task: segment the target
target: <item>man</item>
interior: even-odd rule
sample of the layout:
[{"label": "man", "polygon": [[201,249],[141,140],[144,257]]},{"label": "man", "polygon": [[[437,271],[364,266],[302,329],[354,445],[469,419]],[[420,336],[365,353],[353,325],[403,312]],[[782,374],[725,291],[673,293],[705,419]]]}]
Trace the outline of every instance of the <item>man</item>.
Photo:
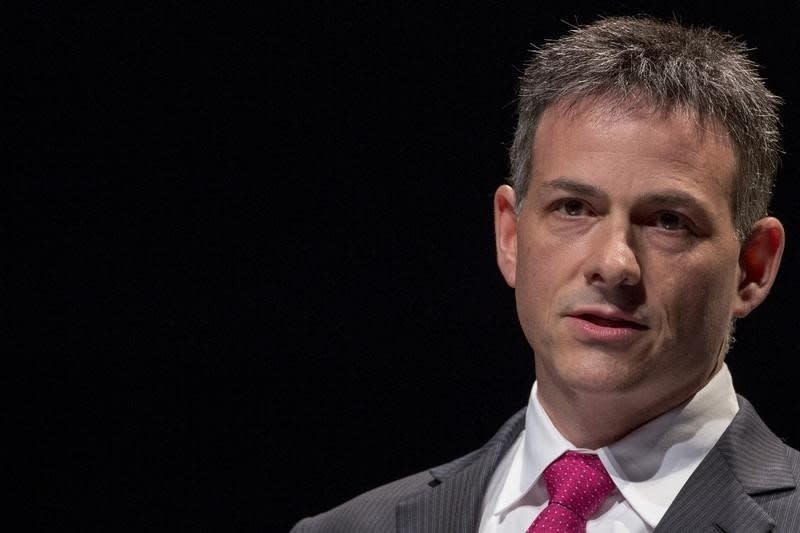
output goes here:
[{"label": "man", "polygon": [[776,276],[784,245],[784,227],[766,213],[780,152],[776,98],[764,87],[742,44],[718,32],[640,18],[609,18],[574,31],[534,52],[521,81],[518,125],[511,153],[511,185],[498,188],[494,201],[498,266],[507,283],[514,288],[521,325],[534,353],[536,379],[527,408],[512,418],[485,447],[451,463],[386,485],[296,526],[295,531],[432,531],[451,532],[632,531],[800,531],[800,455],[769,432],[748,402],[735,394],[725,361],[734,321],[747,315],[765,299]]}]

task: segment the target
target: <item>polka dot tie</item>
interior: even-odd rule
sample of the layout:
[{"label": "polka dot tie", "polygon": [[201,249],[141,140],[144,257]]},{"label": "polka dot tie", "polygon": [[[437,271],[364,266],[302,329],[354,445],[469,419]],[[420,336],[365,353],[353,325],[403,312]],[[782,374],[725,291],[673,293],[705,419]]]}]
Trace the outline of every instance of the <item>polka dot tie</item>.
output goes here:
[{"label": "polka dot tie", "polygon": [[615,487],[612,480],[597,456],[592,454],[583,454],[569,451],[564,454],[548,466],[543,473],[550,499],[548,505],[539,515],[528,529],[526,533],[585,533],[587,519],[593,515]]}]

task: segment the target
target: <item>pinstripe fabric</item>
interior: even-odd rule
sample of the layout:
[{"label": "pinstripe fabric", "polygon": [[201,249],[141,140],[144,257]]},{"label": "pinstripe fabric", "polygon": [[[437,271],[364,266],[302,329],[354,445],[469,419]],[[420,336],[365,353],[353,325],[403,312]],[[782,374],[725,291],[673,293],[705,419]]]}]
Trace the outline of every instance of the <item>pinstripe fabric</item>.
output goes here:
[{"label": "pinstripe fabric", "polygon": [[657,527],[654,533],[698,531],[757,533],[771,531],[800,532],[800,491],[796,490],[797,481],[800,476],[800,454],[787,446],[772,433],[758,416],[750,403],[739,396],[740,410],[729,428],[687,482]]},{"label": "pinstripe fabric", "polygon": [[432,470],[431,474],[439,483],[433,490],[423,491],[400,504],[397,509],[397,533],[427,533],[466,532],[477,531],[481,514],[483,497],[490,478],[500,460],[524,426],[524,408],[507,422],[487,444],[476,453],[467,456],[460,460]]},{"label": "pinstripe fabric", "polygon": [[[731,425],[691,477],[657,527],[654,533],[715,532],[735,533],[782,532],[800,532],[800,491],[795,488],[800,475],[800,453],[786,446],[763,423],[747,400],[739,396],[740,410]],[[384,532],[419,533],[465,533],[477,531],[484,493],[489,479],[500,459],[524,426],[524,409],[511,418],[484,447],[462,458],[432,470],[405,478],[364,494],[324,514],[301,521],[292,531],[296,533],[337,533]]]},{"label": "pinstripe fabric", "polygon": [[299,533],[422,532],[463,532],[476,531],[480,518],[482,499],[491,474],[504,453],[524,427],[524,408],[506,422],[489,442],[480,449],[452,462],[423,473],[399,480],[366,493],[326,513],[301,521],[292,529],[292,533]]},{"label": "pinstripe fabric", "polygon": [[399,501],[420,490],[424,490],[433,479],[427,471],[397,481],[363,494],[348,502],[321,515],[303,520],[292,529],[292,533],[309,533],[313,532],[338,533],[377,532],[392,532],[396,530],[395,512]]}]

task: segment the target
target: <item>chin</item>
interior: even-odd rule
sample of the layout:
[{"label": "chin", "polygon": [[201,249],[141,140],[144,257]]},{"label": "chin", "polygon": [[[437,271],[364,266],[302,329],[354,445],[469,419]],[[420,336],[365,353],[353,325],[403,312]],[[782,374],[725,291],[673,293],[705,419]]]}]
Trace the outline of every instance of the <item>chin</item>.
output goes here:
[{"label": "chin", "polygon": [[633,391],[641,387],[644,375],[648,374],[641,366],[604,353],[594,352],[590,354],[582,354],[580,358],[569,361],[561,361],[555,364],[555,379],[567,388],[577,393],[604,394],[622,394]]},{"label": "chin", "polygon": [[608,395],[622,393],[633,390],[636,388],[634,383],[609,374],[596,372],[597,373],[584,373],[577,375],[572,374],[564,377],[563,381],[567,387],[577,393],[590,394],[604,394]]}]

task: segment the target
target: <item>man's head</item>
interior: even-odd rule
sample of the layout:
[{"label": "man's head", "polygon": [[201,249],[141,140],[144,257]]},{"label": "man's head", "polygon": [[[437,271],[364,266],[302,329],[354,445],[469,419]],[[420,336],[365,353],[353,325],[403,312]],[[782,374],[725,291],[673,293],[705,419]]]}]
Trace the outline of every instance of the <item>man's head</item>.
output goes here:
[{"label": "man's head", "polygon": [[743,240],[756,220],[766,216],[781,149],[778,112],[780,99],[767,89],[758,75],[756,65],[747,57],[745,44],[712,29],[691,28],[641,17],[606,18],[590,25],[572,30],[569,34],[534,51],[521,79],[518,107],[518,124],[510,154],[511,180],[519,204],[523,201],[528,190],[532,158],[536,157],[531,148],[543,111],[556,102],[568,104],[587,97],[600,98],[610,109],[622,112],[635,106],[666,111],[679,109],[691,111],[702,128],[705,123],[718,122],[731,137],[737,160],[737,166],[732,193],[733,216],[739,238]]},{"label": "man's head", "polygon": [[[719,34],[637,19],[610,19],[572,33],[539,51],[525,75],[520,102],[520,126],[512,153],[515,189],[502,185],[494,196],[498,263],[507,282],[515,288],[519,320],[535,354],[540,396],[545,406],[562,412],[582,403],[592,416],[603,402],[622,418],[612,438],[684,401],[705,384],[723,363],[731,321],[747,314],[764,300],[775,278],[783,247],[783,227],[775,218],[763,217],[777,161],[776,100],[761,84],[739,46]],[[756,113],[732,105],[733,99],[744,105],[758,100],[763,110],[745,121],[741,115]],[[721,96],[723,81],[709,79],[711,75],[735,78],[738,87]],[[717,86],[716,98],[728,98],[723,104],[711,100],[709,85]],[[567,74],[552,66],[555,60],[574,74]],[[603,66],[608,71],[604,82],[598,72]],[[725,70],[713,61],[728,62]],[[742,132],[730,129],[741,123]]]}]

